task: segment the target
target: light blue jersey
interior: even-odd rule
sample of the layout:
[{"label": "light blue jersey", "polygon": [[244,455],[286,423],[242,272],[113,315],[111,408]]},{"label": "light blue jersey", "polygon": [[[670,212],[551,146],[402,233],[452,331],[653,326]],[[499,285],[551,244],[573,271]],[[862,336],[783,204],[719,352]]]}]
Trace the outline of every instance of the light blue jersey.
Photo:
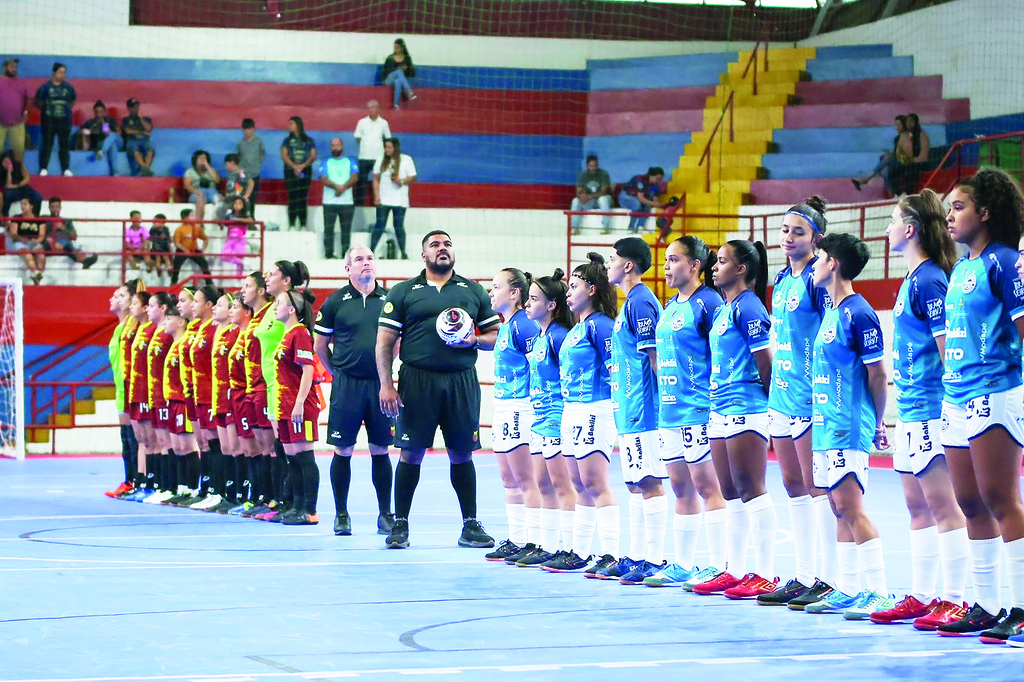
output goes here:
[{"label": "light blue jersey", "polygon": [[538,324],[528,318],[525,311],[521,309],[499,326],[494,351],[494,396],[495,400],[524,399],[529,397],[530,389],[529,381],[530,369],[528,356],[540,331]]},{"label": "light blue jersey", "polygon": [[559,352],[569,330],[558,324],[551,323],[545,333],[537,337],[529,357],[530,367],[530,394],[533,410],[534,419],[531,430],[539,435],[555,438],[560,437],[561,419],[563,404],[560,382],[559,365]]},{"label": "light blue jersey", "polygon": [[658,372],[661,404],[658,424],[662,428],[674,428],[708,423],[711,404],[710,395],[710,374],[711,356],[709,336],[716,314],[723,303],[721,296],[709,287],[701,286],[685,301],[679,301],[678,295],[668,302],[656,329]]},{"label": "light blue jersey", "polygon": [[560,383],[563,400],[568,403],[589,403],[611,399],[608,369],[611,358],[613,320],[602,313],[594,312],[583,321],[576,324],[567,334],[559,352]]},{"label": "light blue jersey", "polygon": [[764,305],[753,291],[748,290],[743,292],[731,302],[726,302],[719,308],[709,337],[711,354],[710,395],[712,410],[723,415],[757,414],[767,411],[767,396],[753,354],[769,347],[771,323]]},{"label": "light blue jersey", "polygon": [[828,311],[822,321],[814,343],[813,366],[814,407],[812,420],[813,432],[813,447],[815,451],[846,450],[871,452],[877,422],[873,397],[870,390],[866,366],[884,360],[884,349],[881,329],[877,314],[860,294],[853,294]]},{"label": "light blue jersey", "polygon": [[946,334],[945,308],[948,280],[942,268],[929,259],[921,264],[902,281],[893,310],[894,322],[893,353],[893,377],[899,419],[905,423],[926,421],[940,418],[944,390],[942,382],[943,365],[936,340]]},{"label": "light blue jersey", "polygon": [[816,257],[810,260],[799,275],[793,275],[790,266],[783,269],[776,278],[773,290],[771,316],[773,337],[775,341],[772,384],[769,397],[768,407],[786,416],[808,418],[812,417],[812,371],[813,343],[818,331],[822,317],[832,304],[825,288],[813,285],[813,268]]},{"label": "light blue jersey", "polygon": [[1015,272],[1016,251],[1003,244],[990,244],[978,258],[963,258],[954,266],[945,300],[946,330],[944,387],[946,401],[962,407],[969,400],[984,395],[1006,391],[1022,384],[1021,343],[1014,321],[1024,314],[1024,285]]},{"label": "light blue jersey", "polygon": [[657,377],[647,351],[656,348],[655,330],[662,311],[660,302],[646,285],[638,284],[629,291],[614,324],[612,339],[612,356],[609,370],[614,417],[618,433],[624,435],[658,430],[658,409]]}]

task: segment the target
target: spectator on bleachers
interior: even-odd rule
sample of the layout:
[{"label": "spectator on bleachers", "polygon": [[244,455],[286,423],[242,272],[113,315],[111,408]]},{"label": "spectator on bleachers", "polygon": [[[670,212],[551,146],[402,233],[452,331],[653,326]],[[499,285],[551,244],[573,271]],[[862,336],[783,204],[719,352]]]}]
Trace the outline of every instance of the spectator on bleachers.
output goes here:
[{"label": "spectator on bleachers", "polygon": [[19,161],[23,160],[24,156],[26,133],[25,123],[31,98],[27,83],[18,76],[18,68],[19,58],[6,58],[3,63],[3,73],[0,79],[0,152],[3,152],[6,140],[9,136],[11,150]]},{"label": "spectator on bleachers", "polygon": [[285,165],[284,176],[288,198],[288,228],[292,229],[297,225],[303,231],[307,226],[308,195],[312,175],[311,166],[317,157],[315,142],[305,131],[301,117],[294,116],[289,119],[289,134],[282,143],[280,153]]},{"label": "spectator on bleachers", "polygon": [[140,261],[145,264],[148,272],[153,272],[153,264],[149,250],[150,231],[142,223],[141,211],[133,210],[130,214],[130,224],[125,227],[123,248],[130,267],[138,270]]},{"label": "spectator on bleachers", "polygon": [[220,177],[216,170],[211,166],[209,152],[201,149],[194,152],[191,157],[191,167],[184,172],[183,179],[183,185],[189,195],[189,201],[194,204],[197,218],[201,220],[205,219],[205,208],[208,203],[216,205],[223,201],[223,197],[217,192],[217,186],[220,181]]},{"label": "spectator on bleachers", "polygon": [[239,158],[239,164],[245,173],[253,181],[253,188],[248,197],[248,202],[251,216],[254,217],[259,193],[262,165],[266,157],[266,150],[262,139],[255,135],[255,121],[249,117],[242,120],[243,138],[236,144],[236,152]]},{"label": "spectator on bleachers", "polygon": [[881,177],[887,190],[892,192],[891,180],[894,173],[898,168],[910,162],[911,152],[911,137],[908,130],[907,117],[903,115],[897,115],[894,119],[894,126],[896,133],[893,139],[893,145],[891,151],[884,151],[878,162],[869,175],[850,179],[853,184],[858,191],[874,177]]},{"label": "spectator on bleachers", "polygon": [[255,188],[255,182],[240,165],[240,158],[237,152],[225,155],[225,169],[227,173],[225,192],[225,198],[218,213],[218,218],[223,219],[232,208],[235,198],[242,198],[248,207],[251,203],[251,199]]},{"label": "spectator on bleachers", "polygon": [[247,235],[253,220],[249,215],[247,204],[244,198],[236,195],[232,201],[231,210],[226,216],[225,228],[227,233],[225,242],[222,248],[223,261],[237,265],[236,276],[241,277],[243,273],[244,258],[248,253],[248,246]]},{"label": "spectator on bleachers", "polygon": [[376,162],[374,169],[374,191],[377,208],[376,213],[376,223],[371,236],[370,248],[374,251],[387,225],[389,213],[394,215],[394,229],[397,243],[403,260],[409,259],[406,252],[406,235],[404,227],[405,214],[410,205],[409,198],[409,185],[416,181],[416,167],[411,157],[402,153],[399,140],[393,137],[385,140],[383,157]]},{"label": "spectator on bleachers", "polygon": [[153,124],[150,117],[141,116],[139,99],[131,98],[126,103],[129,115],[123,118],[121,123],[122,131],[125,141],[125,149],[132,176],[144,176],[149,177],[154,175],[151,167],[155,153],[151,140],[151,133],[153,129]]},{"label": "spectator on bleachers", "polygon": [[[620,207],[628,209],[631,213],[650,212],[658,208],[664,208],[665,204],[660,203],[656,200],[664,191],[662,184],[664,177],[664,170],[660,167],[649,167],[647,173],[635,176],[625,183],[618,197]],[[647,220],[647,216],[630,216],[627,232],[634,233],[645,227]]]},{"label": "spectator on bleachers", "polygon": [[[380,115],[380,105],[376,100],[372,100],[367,103],[368,115],[359,120],[355,129],[354,136],[359,146],[358,158],[359,168],[359,181],[355,188],[354,205],[364,206],[367,186],[372,186],[372,177],[374,165],[384,154],[384,140],[392,136],[388,122]],[[342,256],[348,251],[343,249]]]},{"label": "spectator on bleachers", "polygon": [[154,216],[152,225],[149,230],[149,238],[148,249],[158,276],[162,277],[165,271],[170,273],[172,265],[172,256],[171,235],[165,214],[159,213]]},{"label": "spectator on bleachers", "polygon": [[918,115],[914,113],[907,114],[907,127],[911,137],[913,159],[913,163],[927,163],[929,158],[930,148],[930,138],[927,133],[921,127]]},{"label": "spectator on bleachers", "polygon": [[53,63],[51,79],[40,86],[35,95],[35,103],[41,114],[41,143],[39,153],[40,175],[46,176],[55,137],[57,138],[59,161],[62,173],[66,176],[71,176],[70,165],[70,149],[73,107],[77,97],[74,87],[66,81],[67,66],[59,62]]},{"label": "spectator on bleachers", "polygon": [[[597,155],[591,154],[586,157],[586,169],[579,174],[576,181],[577,196],[572,200],[571,211],[584,211],[591,210],[610,211],[612,207],[612,189],[610,176],[605,170],[600,168]],[[573,234],[579,234],[581,230],[582,215],[573,215],[571,221]],[[602,220],[602,225],[606,233],[610,227],[610,215],[603,215]]]},{"label": "spectator on bleachers", "polygon": [[42,195],[29,185],[31,175],[24,163],[17,159],[13,150],[9,150],[0,154],[0,184],[3,188],[3,200],[1,216],[9,216],[10,207],[24,198],[29,198],[37,215],[41,214]]},{"label": "spectator on bleachers", "polygon": [[38,285],[42,279],[46,261],[45,252],[46,248],[45,243],[47,232],[47,226],[45,222],[37,219],[38,215],[30,199],[22,198],[20,202],[20,215],[9,222],[8,231],[8,248],[20,255],[29,271],[31,280]]},{"label": "spectator on bleachers", "polygon": [[382,75],[385,85],[390,86],[393,92],[393,109],[400,109],[403,92],[410,101],[417,99],[411,88],[409,80],[415,76],[415,69],[404,40],[400,38],[395,40],[392,54],[387,57],[383,66]]},{"label": "spectator on bleachers", "polygon": [[350,243],[351,229],[354,212],[353,195],[353,187],[359,180],[358,168],[350,158],[344,156],[344,147],[341,139],[335,136],[330,143],[331,156],[325,163],[320,178],[324,186],[322,201],[324,226],[323,235],[326,259],[335,258],[334,245],[334,229],[335,221],[339,224],[341,249],[339,253],[342,257],[347,253]]},{"label": "spectator on bleachers", "polygon": [[114,158],[114,152],[118,151],[123,149],[120,127],[115,118],[109,116],[105,103],[99,99],[93,106],[93,117],[84,122],[80,127],[78,133],[81,149],[95,152],[96,160],[101,160],[106,157],[110,176],[115,175]]},{"label": "spectator on bleachers", "polygon": [[208,261],[203,254],[208,243],[208,239],[202,224],[197,222],[194,216],[193,209],[187,208],[181,211],[181,225],[175,230],[174,241],[176,252],[172,265],[171,284],[176,284],[180,275],[181,266],[189,259],[196,264],[204,275],[210,276],[211,272]]},{"label": "spectator on bleachers", "polygon": [[58,197],[52,197],[48,200],[49,214],[52,219],[48,225],[48,235],[47,242],[48,250],[52,252],[62,252],[70,259],[82,265],[84,269],[88,269],[98,261],[98,255],[94,253],[88,255],[81,250],[76,243],[78,235],[72,220],[65,218],[61,216],[62,200]]}]

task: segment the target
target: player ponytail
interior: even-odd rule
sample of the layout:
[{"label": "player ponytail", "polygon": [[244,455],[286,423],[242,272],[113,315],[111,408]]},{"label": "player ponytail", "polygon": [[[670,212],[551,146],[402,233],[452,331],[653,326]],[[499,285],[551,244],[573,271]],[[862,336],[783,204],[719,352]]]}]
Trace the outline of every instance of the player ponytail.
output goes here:
[{"label": "player ponytail", "polygon": [[146,286],[144,282],[141,278],[135,278],[125,282],[123,286],[131,297],[140,291],[146,291]]},{"label": "player ponytail", "polygon": [[758,241],[752,243],[746,240],[732,240],[726,243],[731,249],[738,264],[746,268],[744,278],[745,282],[764,304],[766,298],[768,275],[768,260],[766,248],[762,242]]},{"label": "player ponytail", "polygon": [[172,295],[164,290],[153,294],[151,298],[155,300],[157,306],[165,309],[165,315],[172,307],[176,307],[177,299]]},{"label": "player ponytail", "polygon": [[313,325],[313,305],[316,299],[315,294],[307,289],[299,291],[293,289],[285,292],[290,305],[295,311],[297,317],[300,323],[304,326],[312,333]]},{"label": "player ponytail", "polygon": [[984,211],[988,211],[988,219],[982,223],[992,241],[1003,244],[1017,251],[1024,226],[1024,194],[1019,183],[1004,170],[993,168],[982,168],[973,176],[958,182],[957,187],[970,196],[979,215]]},{"label": "player ponytail", "polygon": [[826,234],[827,222],[825,215],[827,208],[827,203],[825,199],[817,195],[814,195],[804,200],[801,204],[794,205],[787,210],[787,214],[793,214],[805,220],[814,231],[817,237],[820,238]]},{"label": "player ponytail", "polygon": [[562,269],[556,268],[551,276],[546,276],[536,279],[533,283],[537,285],[548,300],[555,302],[555,308],[552,314],[552,322],[560,325],[567,329],[573,327],[573,316],[567,305],[566,297],[568,289],[564,280],[565,274]]},{"label": "player ponytail", "polygon": [[705,285],[709,286],[713,286],[712,279],[712,272],[714,267],[717,262],[717,255],[714,251],[710,250],[708,246],[701,238],[691,235],[687,235],[677,239],[676,242],[680,243],[685,249],[687,257],[691,262],[698,261],[701,263],[701,277]]},{"label": "player ponytail", "polygon": [[946,274],[950,274],[957,259],[956,248],[949,234],[942,201],[934,191],[926,188],[919,194],[908,195],[898,202],[899,207],[904,223],[915,225],[919,245],[924,254],[943,269]]},{"label": "player ponytail", "polygon": [[593,306],[595,310],[613,318],[617,315],[617,299],[615,290],[609,282],[604,258],[596,252],[587,253],[588,263],[577,266],[573,271],[573,275],[578,277],[591,286],[595,287],[595,294],[591,297]]},{"label": "player ponytail", "polygon": [[529,298],[529,291],[533,278],[529,272],[525,272],[515,268],[506,268],[501,271],[507,276],[509,288],[518,290],[519,294],[517,303],[519,308],[525,308],[527,302]]},{"label": "player ponytail", "polygon": [[293,261],[282,260],[275,262],[275,265],[280,271],[283,277],[289,279],[289,289],[299,289],[308,287],[310,278],[307,266],[301,261]]}]

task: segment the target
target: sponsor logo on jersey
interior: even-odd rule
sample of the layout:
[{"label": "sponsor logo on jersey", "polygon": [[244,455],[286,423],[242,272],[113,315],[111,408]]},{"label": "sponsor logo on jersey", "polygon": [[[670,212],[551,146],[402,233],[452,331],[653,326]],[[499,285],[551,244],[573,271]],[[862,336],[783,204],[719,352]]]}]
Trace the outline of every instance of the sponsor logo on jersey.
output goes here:
[{"label": "sponsor logo on jersey", "polygon": [[415,290],[419,289],[424,288],[424,285],[420,284],[416,284],[412,286],[412,290]]},{"label": "sponsor logo on jersey", "polygon": [[836,326],[833,324],[828,327],[823,333],[822,337],[825,344],[831,343],[835,340],[836,336]]},{"label": "sponsor logo on jersey", "polygon": [[789,297],[786,304],[786,309],[790,312],[796,311],[799,306],[800,302],[800,298],[798,292],[793,292]]},{"label": "sponsor logo on jersey", "polygon": [[896,303],[893,310],[893,316],[897,317],[901,316],[904,310],[904,301],[901,297]]},{"label": "sponsor logo on jersey", "polygon": [[457,286],[459,286],[465,288],[469,288],[467,283],[462,282],[457,282]]},{"label": "sponsor logo on jersey", "polygon": [[624,322],[620,319],[616,319],[613,329],[614,332],[617,333],[621,330],[623,323]]},{"label": "sponsor logo on jersey", "polygon": [[386,302],[383,308],[383,312],[387,314],[389,314],[393,312],[394,311],[394,307],[393,303],[389,301],[390,302]]},{"label": "sponsor logo on jersey", "polygon": [[649,318],[644,318],[637,321],[637,334],[642,335],[649,334],[654,326],[654,321]]},{"label": "sponsor logo on jersey", "polygon": [[344,301],[351,300],[353,296],[349,293],[345,293],[347,294],[344,294],[341,300]]},{"label": "sponsor logo on jersey", "polygon": [[781,287],[777,287],[772,300],[773,307],[780,307],[784,302],[784,293],[781,289]]},{"label": "sponsor logo on jersey", "polygon": [[792,346],[791,342],[782,342],[777,345],[777,352],[792,352]]},{"label": "sponsor logo on jersey", "polygon": [[976,287],[977,283],[976,277],[974,273],[970,273],[963,283],[962,286],[962,291],[964,294],[968,294],[972,292]]},{"label": "sponsor logo on jersey", "polygon": [[670,327],[672,331],[677,332],[681,330],[685,326],[685,322],[684,318],[678,316],[674,316],[670,323]]},{"label": "sponsor logo on jersey", "polygon": [[501,351],[505,351],[508,347],[508,341],[506,337],[502,337],[497,346],[497,350]]},{"label": "sponsor logo on jersey", "polygon": [[872,347],[879,344],[879,330],[875,329],[870,329],[863,332],[863,347]]},{"label": "sponsor logo on jersey", "polygon": [[762,325],[761,320],[752,320],[747,323],[747,335],[752,337],[759,336],[762,332]]}]

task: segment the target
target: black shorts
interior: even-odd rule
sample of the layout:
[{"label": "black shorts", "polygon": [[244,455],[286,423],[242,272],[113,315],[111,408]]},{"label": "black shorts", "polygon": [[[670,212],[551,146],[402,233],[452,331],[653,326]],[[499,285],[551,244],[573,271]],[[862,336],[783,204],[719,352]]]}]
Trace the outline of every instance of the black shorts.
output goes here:
[{"label": "black shorts", "polygon": [[356,442],[360,427],[365,423],[369,443],[387,447],[393,439],[392,421],[381,412],[379,395],[380,385],[377,378],[359,378],[339,372],[333,378],[331,388],[327,443],[338,448],[352,447]]},{"label": "black shorts", "polygon": [[480,401],[481,397],[479,383],[474,367],[460,372],[443,373],[417,369],[405,364],[400,368],[398,390],[403,404],[397,422],[394,443],[396,447],[415,450],[432,448],[436,431],[440,426],[447,450],[457,452],[470,452],[480,448],[479,429]]}]

